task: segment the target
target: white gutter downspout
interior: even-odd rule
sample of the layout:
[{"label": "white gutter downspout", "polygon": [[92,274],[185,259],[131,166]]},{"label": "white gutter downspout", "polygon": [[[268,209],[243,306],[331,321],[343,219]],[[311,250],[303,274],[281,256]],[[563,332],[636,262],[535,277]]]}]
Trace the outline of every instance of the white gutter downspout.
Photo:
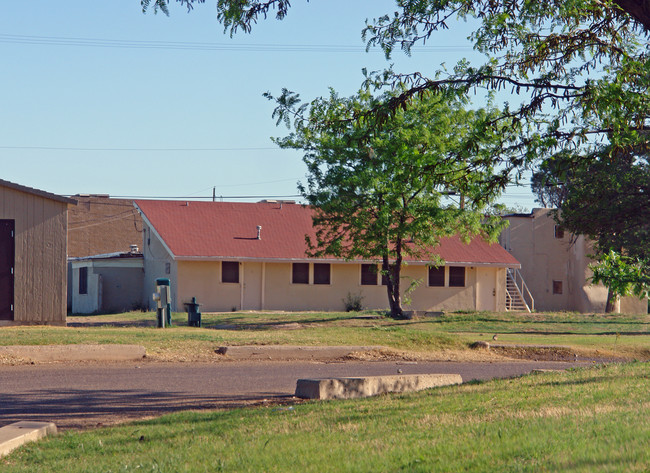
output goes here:
[{"label": "white gutter downspout", "polygon": [[244,269],[244,263],[239,263],[241,267],[241,271],[240,294],[240,310],[244,310],[244,305],[243,307],[244,299],[244,286],[245,282]]},{"label": "white gutter downspout", "polygon": [[261,310],[265,310],[265,267],[266,263],[262,261],[262,265],[261,286]]}]

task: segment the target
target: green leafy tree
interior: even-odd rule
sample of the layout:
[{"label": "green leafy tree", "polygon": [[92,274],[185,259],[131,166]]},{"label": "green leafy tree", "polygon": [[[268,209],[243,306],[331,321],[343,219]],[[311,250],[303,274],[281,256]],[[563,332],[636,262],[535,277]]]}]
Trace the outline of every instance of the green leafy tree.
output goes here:
[{"label": "green leafy tree", "polygon": [[531,180],[531,192],[536,196],[535,201],[546,208],[560,208],[567,196],[568,182],[570,181],[573,169],[565,160],[561,160],[556,158],[545,160],[532,175]]},{"label": "green leafy tree", "polygon": [[[610,150],[604,149],[592,157],[586,167],[576,167],[567,183],[565,197],[556,216],[556,220],[573,233],[585,235],[594,241],[597,258],[601,260],[602,268],[595,280],[605,282],[609,289],[608,310],[612,310],[614,297],[627,294],[631,283],[630,278],[634,273],[628,269],[635,268],[650,272],[650,267],[646,266],[650,260],[650,170],[647,155],[641,156],[620,153],[612,158]],[[620,269],[621,281],[616,281],[614,268]],[[617,254],[617,258],[606,255]],[[626,288],[624,292],[619,289]]]},{"label": "green leafy tree", "polygon": [[[604,144],[612,158],[626,154],[644,154],[648,148],[650,100],[650,57],[648,53],[648,32],[650,28],[650,3],[646,0],[396,0],[394,11],[368,21],[362,33],[369,47],[381,47],[389,58],[397,49],[412,54],[414,47],[434,39],[438,30],[453,28],[455,22],[470,19],[477,25],[470,37],[476,50],[484,54],[485,60],[474,65],[461,60],[452,71],[411,72],[387,70],[369,74],[366,79],[366,86],[391,87],[400,92],[389,97],[386,103],[378,104],[364,118],[374,118],[379,125],[424,91],[452,91],[461,96],[478,88],[509,93],[513,99],[492,122],[493,129],[503,129],[511,123],[519,124],[519,139],[508,145],[518,147],[520,152],[512,154],[512,168],[533,166],[541,157],[561,159],[569,153],[581,158],[576,164],[584,166]],[[257,21],[273,15],[280,20],[290,13],[291,2],[287,0],[216,0],[217,18],[232,35],[238,31],[250,32]],[[171,0],[142,0],[143,7],[165,8]],[[512,150],[495,148],[493,156],[495,161]],[[189,7],[205,0],[176,0]],[[554,203],[557,193],[548,196]],[[542,188],[551,189],[544,181]]]},{"label": "green leafy tree", "polygon": [[[429,260],[433,266],[443,264],[434,251],[442,237],[459,234],[467,241],[477,234],[494,241],[504,225],[498,216],[486,217],[482,210],[498,196],[508,179],[507,172],[496,173],[490,149],[509,135],[506,131],[497,133],[489,124],[496,112],[492,110],[464,110],[465,104],[454,97],[427,93],[414,100],[411,107],[397,111],[378,130],[370,120],[357,119],[390,97],[375,98],[366,90],[348,98],[339,97],[333,90],[327,98],[319,98],[307,104],[301,103],[298,96],[285,90],[276,100],[275,117],[291,126],[293,130],[288,136],[274,140],[282,147],[302,150],[308,170],[307,182],[300,185],[300,191],[316,212],[313,221],[316,231],[315,240],[307,239],[311,256],[332,255],[338,257],[378,262],[385,282],[392,317],[403,317],[402,303],[401,270],[407,257]],[[461,200],[455,203],[449,200],[449,194],[457,194]]]},{"label": "green leafy tree", "polygon": [[599,256],[599,260],[597,264],[589,265],[593,272],[592,282],[597,283],[602,283],[609,288],[610,292],[617,296],[624,296],[633,295],[641,298],[650,297],[650,260],[643,260],[636,258],[622,255],[612,250],[605,254]]},{"label": "green leafy tree", "polygon": [[[594,141],[609,142],[614,153],[619,151],[638,152],[646,148],[650,99],[650,62],[647,42],[650,25],[650,6],[646,0],[541,0],[532,2],[521,0],[395,0],[395,11],[367,22],[363,35],[369,47],[380,46],[389,58],[397,48],[410,54],[415,46],[435,38],[436,30],[452,28],[455,21],[476,20],[477,26],[471,37],[476,50],[485,54],[484,64],[461,63],[449,74],[383,71],[370,76],[367,81],[378,86],[408,84],[400,94],[390,98],[389,108],[394,113],[423,90],[451,89],[463,93],[482,87],[492,90],[506,90],[517,96],[517,105],[504,107],[500,118],[507,122],[514,118],[527,124],[529,129],[523,129],[518,145],[528,151],[527,158],[578,150],[587,157]],[[239,30],[250,32],[256,22],[272,14],[280,20],[288,14],[291,5],[289,0],[216,0],[218,19],[231,34]],[[166,7],[170,0],[143,0],[143,8],[153,2],[154,9]],[[204,0],[176,0],[189,7]],[[504,125],[497,120],[493,125],[498,128]],[[376,115],[382,122],[386,114]]]},{"label": "green leafy tree", "polygon": [[598,254],[605,254],[612,250],[619,253],[623,252],[631,257],[645,259],[650,258],[650,184],[650,167],[647,156],[619,155],[613,158],[607,150],[592,158],[592,162],[584,168],[577,168],[567,186],[566,196],[560,208],[558,219],[565,228],[577,234],[584,234],[594,241]]}]

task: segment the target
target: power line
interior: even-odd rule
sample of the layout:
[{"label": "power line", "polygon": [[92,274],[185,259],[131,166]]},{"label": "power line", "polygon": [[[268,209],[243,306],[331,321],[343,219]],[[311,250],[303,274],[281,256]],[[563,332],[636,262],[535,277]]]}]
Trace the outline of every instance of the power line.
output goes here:
[{"label": "power line", "polygon": [[[221,43],[191,42],[150,41],[68,37],[42,36],[0,34],[0,43],[36,45],[91,47],[136,49],[186,50],[199,51],[228,51],[251,52],[279,52],[338,53],[366,53],[365,45],[354,46],[349,45],[284,44],[243,44]],[[472,46],[422,46],[414,49],[420,52],[454,52],[472,50]]]},{"label": "power line", "polygon": [[[144,196],[124,195],[122,196],[110,196],[110,198],[151,200],[212,200],[214,196]],[[294,198],[303,197],[299,194],[292,195],[277,195],[273,196],[263,195],[243,195],[237,196],[217,195],[216,199],[273,199]],[[76,196],[69,194],[64,196],[73,198]]]},{"label": "power line", "polygon": [[41,146],[0,146],[0,149],[32,150],[63,151],[99,151],[122,152],[210,152],[233,151],[257,151],[282,150],[278,147],[245,147],[223,148],[110,148],[88,147],[63,147]]}]

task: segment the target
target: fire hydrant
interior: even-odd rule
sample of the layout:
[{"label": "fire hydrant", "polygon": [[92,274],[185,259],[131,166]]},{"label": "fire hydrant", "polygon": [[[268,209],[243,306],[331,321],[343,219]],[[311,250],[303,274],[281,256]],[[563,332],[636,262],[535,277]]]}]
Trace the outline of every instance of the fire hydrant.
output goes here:
[{"label": "fire hydrant", "polygon": [[156,279],[156,291],[153,295],[153,299],[157,304],[157,327],[162,328],[172,325],[171,316],[171,299],[170,280],[167,278]]}]

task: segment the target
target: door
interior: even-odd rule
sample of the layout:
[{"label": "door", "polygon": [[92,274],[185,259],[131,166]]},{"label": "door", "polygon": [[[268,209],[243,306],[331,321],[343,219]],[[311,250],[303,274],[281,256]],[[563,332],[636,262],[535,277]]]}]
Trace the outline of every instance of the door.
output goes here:
[{"label": "door", "polygon": [[243,287],[242,304],[242,310],[262,310],[263,275],[263,263],[249,262],[245,262],[243,265],[242,278]]},{"label": "door", "polygon": [[0,220],[0,320],[14,320],[14,272],[15,250],[15,220]]},{"label": "door", "polygon": [[496,311],[496,271],[491,268],[485,268],[477,267],[477,310]]}]

